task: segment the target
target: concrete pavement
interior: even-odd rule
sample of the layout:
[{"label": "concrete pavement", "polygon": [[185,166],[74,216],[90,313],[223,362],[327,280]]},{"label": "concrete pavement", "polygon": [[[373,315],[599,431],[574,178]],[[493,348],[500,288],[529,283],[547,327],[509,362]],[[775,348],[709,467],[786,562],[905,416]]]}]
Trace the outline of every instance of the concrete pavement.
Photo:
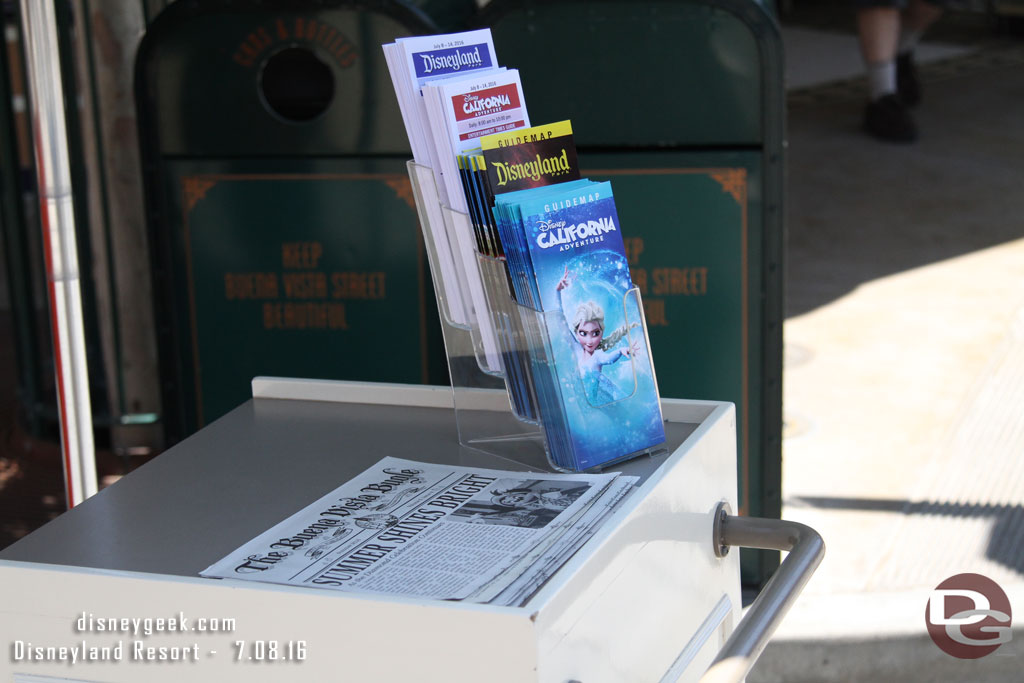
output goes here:
[{"label": "concrete pavement", "polygon": [[[785,328],[783,517],[810,525],[823,535],[827,548],[825,560],[751,674],[749,681],[1012,681],[1024,679],[1024,401],[1024,55],[1024,42],[996,42],[938,56],[923,68],[925,100],[916,112],[923,135],[914,146],[876,142],[859,132],[864,90],[857,78],[791,91],[788,123],[787,190],[787,319]],[[989,657],[970,661],[956,659],[939,650],[926,634],[925,609],[932,588],[951,575],[978,572],[1000,583],[1015,610],[1015,638]]]}]

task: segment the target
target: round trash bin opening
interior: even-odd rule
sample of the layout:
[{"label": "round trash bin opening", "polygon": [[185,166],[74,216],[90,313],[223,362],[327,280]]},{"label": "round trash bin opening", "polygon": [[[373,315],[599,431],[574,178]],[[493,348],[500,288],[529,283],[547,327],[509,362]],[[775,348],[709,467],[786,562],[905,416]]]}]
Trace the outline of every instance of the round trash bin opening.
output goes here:
[{"label": "round trash bin opening", "polygon": [[275,53],[266,60],[260,73],[259,86],[264,105],[276,115],[289,122],[302,122],[314,119],[327,109],[334,97],[334,76],[329,66],[321,60],[310,50],[291,46]]}]

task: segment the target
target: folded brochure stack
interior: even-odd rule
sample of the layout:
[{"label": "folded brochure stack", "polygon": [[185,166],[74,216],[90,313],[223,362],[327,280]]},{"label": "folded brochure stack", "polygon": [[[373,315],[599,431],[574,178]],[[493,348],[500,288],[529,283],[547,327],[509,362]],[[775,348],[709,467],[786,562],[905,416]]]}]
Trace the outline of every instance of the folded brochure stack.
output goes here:
[{"label": "folded brochure stack", "polygon": [[[439,255],[434,276],[440,279],[455,316],[478,325],[486,356],[500,363],[516,415],[542,423],[548,456],[554,468],[572,471],[590,470],[657,448],[666,440],[640,297],[631,280],[611,184],[581,177],[569,120],[531,127],[518,71],[498,66],[488,28],[465,33],[400,39],[384,48],[416,162],[433,168],[439,203],[468,216],[469,220],[454,224],[421,216]],[[488,301],[513,299],[514,321],[496,314]],[[496,260],[505,276],[501,278],[485,276]]]}]

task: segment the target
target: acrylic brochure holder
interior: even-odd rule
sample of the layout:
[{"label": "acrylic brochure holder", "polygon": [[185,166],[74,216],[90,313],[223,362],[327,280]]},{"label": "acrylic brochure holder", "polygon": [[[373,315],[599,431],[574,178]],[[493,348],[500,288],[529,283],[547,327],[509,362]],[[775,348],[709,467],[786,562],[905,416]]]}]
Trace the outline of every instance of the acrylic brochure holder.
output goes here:
[{"label": "acrylic brochure holder", "polygon": [[[407,164],[434,284],[448,361],[460,444],[535,468],[574,471],[553,459],[549,441],[567,438],[562,428],[546,432],[545,421],[565,425],[564,405],[559,399],[558,388],[542,378],[550,377],[555,357],[549,332],[557,324],[565,325],[562,311],[540,312],[517,303],[511,298],[508,272],[504,261],[477,253],[473,228],[469,215],[446,207],[439,198],[433,169],[411,161]],[[631,334],[630,329],[646,329],[639,292],[634,288],[623,297],[623,315],[627,321],[626,344],[641,343],[643,362],[650,363],[650,350],[646,335]],[[493,400],[497,388],[506,393],[499,410],[480,410],[482,401]],[[614,461],[660,450],[662,445],[622,455]],[[630,394],[620,400],[630,401]]]}]

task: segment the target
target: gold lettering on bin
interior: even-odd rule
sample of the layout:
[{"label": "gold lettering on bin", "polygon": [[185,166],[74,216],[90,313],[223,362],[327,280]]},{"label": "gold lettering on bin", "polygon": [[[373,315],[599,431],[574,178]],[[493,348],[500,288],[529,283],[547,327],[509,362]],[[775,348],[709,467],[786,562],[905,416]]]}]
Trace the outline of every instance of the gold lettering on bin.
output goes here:
[{"label": "gold lettering on bin", "polygon": [[326,22],[311,18],[296,17],[294,22],[288,23],[284,19],[278,18],[249,32],[238,44],[232,55],[232,60],[243,67],[250,68],[258,66],[268,54],[272,52],[275,46],[292,47],[303,43],[317,47],[331,55],[339,66],[343,68],[351,67],[359,57],[354,43],[350,40],[335,27]]},{"label": "gold lettering on bin", "polygon": [[668,296],[672,295],[691,296],[702,296],[707,294],[707,267],[696,267],[682,268],[669,267],[652,269],[651,276],[652,281],[651,288],[652,294],[656,296]]},{"label": "gold lettering on bin", "polygon": [[261,27],[247,35],[243,42],[241,43],[233,56],[233,60],[241,65],[246,67],[253,66],[257,56],[274,42],[266,29]]},{"label": "gold lettering on bin", "polygon": [[387,273],[383,271],[338,271],[329,273],[317,270],[325,253],[324,245],[318,241],[281,242],[281,261],[283,272],[243,273],[228,273],[224,275],[225,297],[229,301],[262,300],[261,308],[262,326],[264,330],[350,330],[346,304],[338,300],[385,300],[387,293]]},{"label": "gold lettering on bin", "polygon": [[349,329],[346,313],[345,304],[340,302],[266,302],[263,306],[263,328],[269,330],[345,330]]},{"label": "gold lettering on bin", "polygon": [[646,321],[648,327],[661,327],[670,325],[666,316],[665,303],[664,299],[653,298],[643,300],[643,304]]},{"label": "gold lettering on bin", "polygon": [[638,265],[640,256],[644,250],[644,242],[643,238],[635,237],[626,237],[623,238],[628,264],[631,266]]},{"label": "gold lettering on bin", "polygon": [[305,34],[304,36],[306,40],[311,41],[315,39],[319,26],[318,22],[314,19],[310,19],[307,24],[305,28]]},{"label": "gold lettering on bin", "polygon": [[382,299],[386,297],[386,272],[365,272],[343,271],[332,273],[331,278],[332,287],[331,298],[336,299],[366,299],[371,300]]},{"label": "gold lettering on bin", "polygon": [[327,299],[327,276],[321,272],[288,272],[282,274],[282,280],[285,297],[289,299]]},{"label": "gold lettering on bin", "polygon": [[323,253],[323,245],[316,241],[297,242],[282,243],[282,266],[287,269],[316,269]]},{"label": "gold lettering on bin", "polygon": [[634,286],[639,290],[642,297],[648,294],[648,274],[646,268],[631,268],[631,275]]},{"label": "gold lettering on bin", "polygon": [[226,299],[231,300],[276,299],[279,295],[278,276],[274,273],[225,273],[224,278]]},{"label": "gold lettering on bin", "polygon": [[288,39],[289,35],[287,27],[284,21],[280,18],[275,21],[275,25],[277,36],[279,40],[283,40]]},{"label": "gold lettering on bin", "polygon": [[354,49],[354,45],[342,36],[340,44],[335,48],[335,44],[339,42],[337,39],[331,44],[330,52],[337,60],[340,66],[347,68],[351,66],[357,60],[357,54]]}]

